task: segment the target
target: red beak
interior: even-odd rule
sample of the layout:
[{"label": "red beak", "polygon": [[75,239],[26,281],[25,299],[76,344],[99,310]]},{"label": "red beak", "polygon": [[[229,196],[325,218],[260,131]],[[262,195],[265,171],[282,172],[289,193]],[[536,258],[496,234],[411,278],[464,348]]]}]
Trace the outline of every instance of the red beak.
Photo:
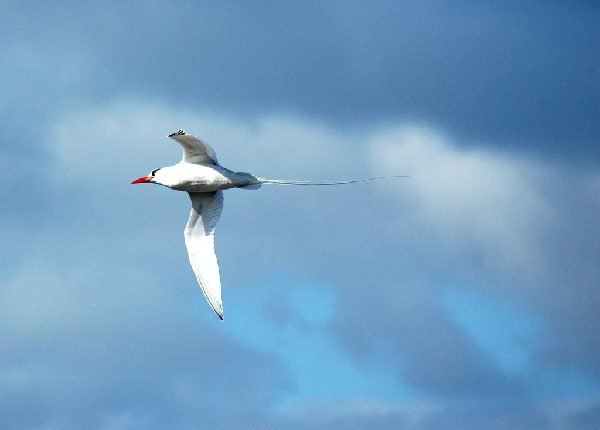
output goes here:
[{"label": "red beak", "polygon": [[144,177],[142,177],[137,179],[130,183],[132,184],[147,183],[151,181],[152,177],[148,176]]}]

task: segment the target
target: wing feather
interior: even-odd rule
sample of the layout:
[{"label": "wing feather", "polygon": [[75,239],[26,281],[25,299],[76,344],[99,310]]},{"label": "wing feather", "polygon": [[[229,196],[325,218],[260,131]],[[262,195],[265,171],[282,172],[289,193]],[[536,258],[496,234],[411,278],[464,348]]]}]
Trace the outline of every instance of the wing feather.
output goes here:
[{"label": "wing feather", "polygon": [[198,137],[186,134],[184,130],[179,130],[178,132],[172,133],[168,136],[178,142],[183,147],[183,159],[182,161],[193,164],[210,164],[219,165],[214,149],[199,138]]},{"label": "wing feather", "polygon": [[218,264],[214,248],[214,232],[223,208],[223,195],[222,191],[211,193],[189,193],[192,204],[189,220],[184,231],[184,236],[190,262],[198,282],[209,304],[219,318],[223,319],[223,309],[221,295],[221,288]]}]

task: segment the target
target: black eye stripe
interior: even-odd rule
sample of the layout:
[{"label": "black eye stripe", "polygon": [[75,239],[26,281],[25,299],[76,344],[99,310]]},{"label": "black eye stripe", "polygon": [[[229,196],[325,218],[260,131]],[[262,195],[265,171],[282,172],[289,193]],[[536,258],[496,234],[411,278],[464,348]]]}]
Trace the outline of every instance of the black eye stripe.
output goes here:
[{"label": "black eye stripe", "polygon": [[151,175],[152,177],[156,175],[154,174],[159,170],[161,169],[160,168],[153,170],[151,173]]}]

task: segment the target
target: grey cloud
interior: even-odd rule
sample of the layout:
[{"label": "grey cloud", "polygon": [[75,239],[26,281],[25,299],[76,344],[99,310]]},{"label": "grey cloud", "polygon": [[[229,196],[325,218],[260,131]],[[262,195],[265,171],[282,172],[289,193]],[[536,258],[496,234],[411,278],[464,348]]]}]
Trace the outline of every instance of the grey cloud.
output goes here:
[{"label": "grey cloud", "polygon": [[[449,161],[442,152],[428,153],[425,148],[435,146],[433,137],[414,142],[409,134],[396,134],[394,147],[401,148],[394,155],[384,150],[377,153],[376,164],[382,167],[412,165],[416,175],[426,178],[397,196],[402,203],[410,205],[420,222],[425,217],[431,217],[421,227],[430,242],[446,244],[439,249],[430,250],[430,255],[439,265],[436,270],[444,277],[474,280],[482,295],[490,283],[497,292],[504,291],[521,297],[532,311],[543,316],[551,335],[541,336],[531,350],[541,367],[564,368],[575,366],[597,377],[598,367],[592,358],[598,346],[597,330],[592,328],[596,322],[598,266],[596,262],[599,250],[595,231],[598,217],[597,192],[598,172],[529,160],[510,159],[484,152],[465,152],[456,148],[450,171],[446,168]],[[420,171],[418,158],[410,151],[415,147],[429,155],[422,160],[425,170]],[[477,264],[468,264],[466,259],[474,257]],[[384,148],[386,139],[382,136],[379,148]],[[453,193],[453,183],[462,184]],[[418,208],[422,205],[428,206],[424,212]],[[414,238],[410,242],[416,244],[419,240]],[[409,197],[414,192],[417,199]],[[414,221],[405,221],[414,226]]]},{"label": "grey cloud", "polygon": [[[3,348],[0,370],[3,424],[14,428],[37,428],[49,425],[59,428],[110,428],[107,422],[114,418],[128,419],[136,426],[145,423],[147,428],[161,428],[167,424],[188,428],[192,423],[228,427],[242,417],[250,422],[262,415],[274,398],[289,388],[289,381],[279,362],[268,354],[243,347],[227,338],[217,327],[210,327],[176,305],[177,290],[155,281],[156,273],[138,267],[130,255],[127,263],[112,259],[99,266],[93,255],[107,255],[111,242],[93,241],[96,249],[90,254],[61,261],[63,256],[40,262],[34,255],[4,281],[0,296]],[[70,237],[54,242],[54,249],[76,245],[78,239]]]},{"label": "grey cloud", "polygon": [[[349,337],[358,342],[362,339],[377,348],[382,345],[390,357],[383,357],[399,380],[409,381],[427,392],[473,394],[518,390],[518,385],[502,374],[482,351],[478,349],[444,313],[438,299],[432,299],[437,289],[422,282],[414,282],[403,273],[407,266],[394,266],[396,259],[411,261],[410,247],[400,251],[394,237],[379,242],[382,247],[373,248],[369,243],[371,236],[386,237],[385,226],[366,222],[372,217],[378,218],[372,209],[378,206],[364,185],[352,189],[347,187],[334,190],[265,189],[257,193],[233,192],[226,197],[226,208],[217,243],[225,276],[243,277],[262,276],[277,267],[287,267],[318,279],[323,277],[340,289],[342,313],[340,317],[354,322],[351,326],[341,325],[338,329],[341,337]],[[74,174],[75,184],[96,176],[93,164],[109,163],[108,157],[118,150],[121,156],[143,150],[141,144],[150,138],[136,133],[144,123],[160,116],[154,108],[149,109],[133,103],[129,105],[116,104],[104,111],[76,116],[65,122],[69,128],[59,128],[57,145],[61,169]],[[294,151],[296,142],[282,142],[282,136],[302,131],[297,122],[271,120],[269,126],[258,127],[257,146],[250,154],[263,153],[262,157],[246,160],[245,168],[264,170],[274,159]],[[303,149],[305,154],[319,154],[318,162],[323,166],[335,164],[334,157],[344,151],[345,140],[328,133],[315,133],[309,140],[303,133],[296,136],[300,142],[309,141]],[[169,211],[168,222],[148,218],[144,223],[154,238],[134,241],[140,249],[153,249],[152,243],[177,242],[168,235],[178,238],[182,227],[171,222],[177,218],[175,209]],[[125,144],[106,135],[94,133],[90,142],[96,149],[92,151],[81,144],[82,138],[98,127],[106,128],[116,135],[122,134],[119,128],[111,128],[113,115],[126,123],[129,109],[137,112],[139,125],[128,130],[131,136]],[[110,176],[104,184],[125,198],[125,191]],[[348,219],[338,218],[338,213],[352,201],[356,203],[348,213]],[[109,198],[108,194],[94,186],[95,199]],[[308,156],[306,162],[296,161],[310,168],[309,173],[318,169]],[[224,146],[223,160],[236,152],[233,147]],[[368,249],[369,258],[381,263],[373,267],[362,255]],[[350,159],[364,160],[367,155],[356,151]],[[111,162],[112,173],[121,171],[121,163]],[[178,149],[167,140],[165,150],[178,153]],[[231,162],[240,163],[244,153],[236,155]],[[187,199],[177,209],[186,214]],[[252,251],[259,242],[264,253],[257,253]],[[165,212],[161,209],[156,211],[156,218],[164,218]],[[240,221],[227,223],[227,213]],[[96,141],[114,142],[100,147],[95,145]],[[157,231],[155,222],[165,223],[165,227]],[[311,144],[318,148],[329,148],[316,152],[311,151]],[[162,201],[161,195],[154,192],[152,199]],[[210,123],[210,117],[198,118],[203,123]],[[161,116],[166,119],[175,114],[167,112]],[[135,238],[136,231],[123,232]],[[185,261],[182,246],[178,256]],[[370,190],[384,191],[375,184]],[[411,188],[410,182],[397,185]],[[336,216],[336,222],[323,221]],[[148,211],[154,216],[153,203]],[[347,264],[353,265],[354,270],[348,271]],[[136,252],[126,246],[125,252]],[[326,236],[322,230],[328,224]],[[268,221],[264,215],[266,210],[269,214]],[[248,260],[249,251],[254,258]],[[245,251],[244,244],[251,247]]]},{"label": "grey cloud", "polygon": [[584,407],[580,410],[572,414],[569,419],[565,420],[569,428],[580,430],[591,430],[595,428],[600,418],[600,405],[596,404],[586,407]]},{"label": "grey cloud", "polygon": [[[2,365],[3,377],[11,382],[2,396],[13,420],[31,417],[31,424],[57,422],[65,428],[88,424],[100,428],[138,422],[189,426],[203,422],[237,429],[242,416],[248,425],[281,423],[281,428],[299,426],[291,417],[275,418],[266,412],[289,382],[285,365],[268,353],[245,347],[205,324],[197,312],[208,311],[194,287],[200,308],[185,308],[193,282],[180,236],[189,206],[186,197],[159,189],[129,187],[130,180],[154,167],[179,160],[178,148],[163,135],[176,128],[196,123],[226,165],[266,175],[303,178],[409,173],[411,179],[332,189],[264,188],[257,192],[233,191],[226,196],[226,208],[217,235],[217,246],[229,294],[244,294],[244,288],[278,270],[326,282],[338,300],[328,336],[365,372],[379,365],[402,386],[439,400],[442,413],[430,413],[415,428],[475,424],[493,428],[493,422],[519,427],[544,427],[549,415],[527,377],[508,375],[452,318],[442,304],[445,287],[468,288],[482,294],[509,294],[524,300],[529,308],[547,320],[549,337],[529,346],[534,365],[540,369],[575,367],[587,376],[598,368],[588,346],[597,344],[595,335],[596,221],[597,172],[512,156],[495,151],[466,151],[446,136],[423,132],[411,151],[402,138],[410,127],[398,126],[399,133],[342,132],[306,121],[269,118],[252,121],[140,100],[110,103],[94,109],[71,109],[42,133],[49,157],[36,163],[43,178],[35,193],[47,196],[40,202],[15,210],[24,219],[13,248],[2,242],[14,264],[2,280],[2,338],[9,346]],[[300,422],[317,426],[339,424],[392,427],[411,422],[405,414],[392,412],[384,416],[354,418],[313,416]],[[209,409],[227,406],[229,420],[222,421]],[[38,219],[30,207],[46,207],[49,216]],[[94,385],[70,389],[92,374]],[[514,406],[507,398],[526,401],[529,394],[532,405]],[[63,405],[74,404],[87,414],[77,415]],[[230,377],[242,382],[245,391],[238,392]],[[281,292],[274,292],[265,304],[276,303]],[[33,387],[41,387],[42,399],[33,396]],[[161,244],[169,250],[163,254],[152,252]],[[538,261],[553,269],[547,272],[538,268]],[[36,267],[26,277],[28,260]],[[9,193],[7,203],[17,199],[16,193]],[[228,398],[241,398],[240,404],[231,404]],[[213,386],[223,387],[214,398]]]},{"label": "grey cloud", "polygon": [[544,429],[561,428],[552,422],[547,411],[532,404],[525,399],[514,400],[515,399],[501,401],[468,402],[445,405],[442,410],[428,417],[420,428],[425,429],[476,429],[480,428],[497,429],[511,428],[518,429]]},{"label": "grey cloud", "polygon": [[[338,318],[335,323],[336,331],[346,346],[358,356],[361,361],[368,363],[382,363],[397,379],[409,382],[417,391],[435,395],[456,398],[507,396],[518,394],[522,389],[517,381],[502,372],[488,355],[476,346],[456,324],[440,307],[435,296],[443,293],[425,284],[415,284],[402,278],[397,272],[388,273],[386,277],[398,276],[396,284],[359,282],[353,285],[348,285]],[[357,297],[367,294],[369,298],[367,305]]]},{"label": "grey cloud", "polygon": [[[440,429],[445,430],[472,429],[503,429],[507,428],[524,429],[540,429],[587,428],[577,426],[568,413],[564,415],[552,413],[552,402],[541,405],[532,403],[527,398],[520,398],[488,401],[469,400],[412,404],[408,403],[399,406],[379,405],[366,402],[355,402],[345,405],[325,405],[303,411],[287,420],[285,428],[295,429],[303,427],[310,418],[311,428],[320,429],[339,427],[352,429],[371,428],[418,430]],[[582,422],[588,422],[582,417]]]},{"label": "grey cloud", "polygon": [[[43,106],[58,105],[63,107],[86,104],[89,99],[108,100],[118,94],[133,94],[201,107],[205,106],[252,116],[282,110],[320,118],[340,127],[358,127],[398,120],[422,120],[439,125],[468,142],[518,150],[532,149],[547,156],[597,157],[600,108],[598,95],[600,30],[597,24],[600,10],[594,1],[587,4],[520,2],[472,6],[466,3],[449,5],[436,1],[381,4],[324,2],[282,6],[273,2],[250,8],[244,3],[184,3],[163,7],[142,3],[114,4],[101,8],[89,3],[66,9],[58,5],[32,9],[9,10],[5,34],[8,48],[24,51],[10,72],[20,96],[11,95],[15,105],[40,103],[34,113],[43,117]],[[33,67],[26,56],[46,58],[43,68]],[[35,33],[20,31],[25,21],[36,25]],[[26,86],[17,78],[31,75]]]}]

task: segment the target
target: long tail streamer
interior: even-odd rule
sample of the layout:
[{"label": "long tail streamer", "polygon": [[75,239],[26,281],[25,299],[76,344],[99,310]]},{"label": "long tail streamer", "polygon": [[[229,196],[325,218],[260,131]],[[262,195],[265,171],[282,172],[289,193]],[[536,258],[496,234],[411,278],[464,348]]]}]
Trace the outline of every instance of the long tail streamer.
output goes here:
[{"label": "long tail streamer", "polygon": [[261,184],[290,185],[302,185],[311,186],[316,185],[323,186],[338,185],[342,185],[375,180],[381,179],[394,178],[405,178],[410,176],[402,175],[397,175],[393,176],[387,176],[366,178],[349,180],[333,181],[310,181],[294,180],[290,180],[268,179],[260,177],[255,178],[260,181]]}]

